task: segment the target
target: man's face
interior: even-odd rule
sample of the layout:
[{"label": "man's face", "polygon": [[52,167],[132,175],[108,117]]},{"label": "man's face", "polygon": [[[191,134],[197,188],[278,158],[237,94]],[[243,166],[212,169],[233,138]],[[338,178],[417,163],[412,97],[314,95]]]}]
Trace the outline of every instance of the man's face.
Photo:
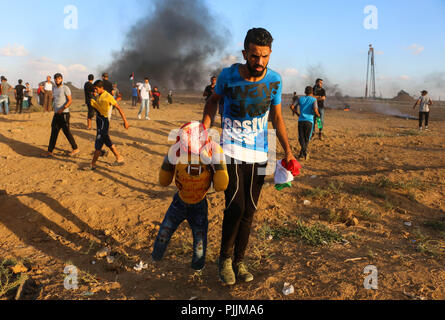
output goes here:
[{"label": "man's face", "polygon": [[211,85],[214,86],[216,85],[217,79],[215,78],[211,78]]},{"label": "man's face", "polygon": [[102,87],[103,88],[99,87],[95,87],[95,90],[97,94],[102,94],[104,92],[104,88]]},{"label": "man's face", "polygon": [[51,77],[48,76],[47,79],[48,82],[51,81]]},{"label": "man's face", "polygon": [[150,82],[148,81],[150,80],[146,79],[145,78],[144,83],[148,84]]},{"label": "man's face", "polygon": [[63,78],[62,77],[58,77],[54,79],[57,86],[60,86],[62,84]]},{"label": "man's face", "polygon": [[323,81],[318,81],[317,84],[320,88],[323,87]]},{"label": "man's face", "polygon": [[272,51],[270,47],[266,46],[260,46],[250,43],[247,51],[243,49],[243,56],[247,63],[247,66],[252,77],[261,77],[264,73],[269,63],[270,55]]}]

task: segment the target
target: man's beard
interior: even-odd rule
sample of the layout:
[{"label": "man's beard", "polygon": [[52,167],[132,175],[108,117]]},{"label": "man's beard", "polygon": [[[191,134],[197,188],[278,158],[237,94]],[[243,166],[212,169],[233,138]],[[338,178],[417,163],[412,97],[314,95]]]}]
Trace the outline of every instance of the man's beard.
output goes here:
[{"label": "man's beard", "polygon": [[251,76],[254,77],[259,77],[263,76],[263,75],[266,70],[267,66],[261,71],[257,71],[256,69],[251,67],[249,63],[247,63],[247,67]]}]

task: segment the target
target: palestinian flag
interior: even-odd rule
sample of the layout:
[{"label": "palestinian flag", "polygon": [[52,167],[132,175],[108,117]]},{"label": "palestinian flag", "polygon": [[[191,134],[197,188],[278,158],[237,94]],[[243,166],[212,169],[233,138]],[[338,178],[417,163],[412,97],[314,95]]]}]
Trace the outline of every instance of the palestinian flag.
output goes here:
[{"label": "palestinian flag", "polygon": [[132,74],[130,76],[130,81],[133,81],[134,79],[134,72],[132,72]]}]

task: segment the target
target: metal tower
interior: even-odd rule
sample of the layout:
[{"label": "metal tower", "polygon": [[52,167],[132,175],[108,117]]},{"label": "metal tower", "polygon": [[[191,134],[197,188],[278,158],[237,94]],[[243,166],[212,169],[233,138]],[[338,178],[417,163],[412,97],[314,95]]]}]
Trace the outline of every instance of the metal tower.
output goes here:
[{"label": "metal tower", "polygon": [[[371,43],[369,46],[368,57],[367,74],[366,79],[366,83],[365,98],[371,97],[375,99],[376,97],[375,73],[375,58],[374,49]],[[370,93],[369,91],[368,89],[370,89]]]}]

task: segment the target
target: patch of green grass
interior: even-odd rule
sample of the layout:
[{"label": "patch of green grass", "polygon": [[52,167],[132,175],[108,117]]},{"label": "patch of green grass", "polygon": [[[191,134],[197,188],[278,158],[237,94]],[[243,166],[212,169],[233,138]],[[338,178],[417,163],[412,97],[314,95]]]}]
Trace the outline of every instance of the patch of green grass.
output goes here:
[{"label": "patch of green grass", "polygon": [[330,195],[336,195],[340,193],[341,193],[343,186],[343,182],[335,181],[331,181],[326,187],[322,188],[318,187],[311,189],[307,189],[303,190],[302,195],[309,198],[316,199],[321,199],[326,197]]},{"label": "patch of green grass", "polygon": [[18,263],[16,260],[10,259],[6,259],[0,262],[0,298],[4,297],[8,292],[14,289],[19,286],[25,281],[27,280],[28,276],[25,274],[14,274],[10,268]]},{"label": "patch of green grass", "polygon": [[384,137],[386,136],[383,132],[379,131],[375,131],[377,132],[365,133],[359,134],[358,137],[367,137],[371,138],[380,137]]},{"label": "patch of green grass", "polygon": [[308,226],[304,225],[301,221],[297,221],[294,230],[287,227],[278,227],[264,226],[262,232],[265,237],[273,236],[273,238],[278,240],[284,238],[296,238],[302,241],[306,244],[313,246],[320,246],[338,242],[342,241],[342,236],[338,233],[321,224],[317,224],[312,226]]},{"label": "patch of green grass", "polygon": [[405,130],[399,133],[401,137],[402,136],[418,136],[422,134],[422,132],[418,130],[412,129],[408,130]]},{"label": "patch of green grass", "polygon": [[361,219],[375,222],[380,220],[381,218],[381,216],[373,211],[372,209],[362,207],[357,210],[357,212]]}]

